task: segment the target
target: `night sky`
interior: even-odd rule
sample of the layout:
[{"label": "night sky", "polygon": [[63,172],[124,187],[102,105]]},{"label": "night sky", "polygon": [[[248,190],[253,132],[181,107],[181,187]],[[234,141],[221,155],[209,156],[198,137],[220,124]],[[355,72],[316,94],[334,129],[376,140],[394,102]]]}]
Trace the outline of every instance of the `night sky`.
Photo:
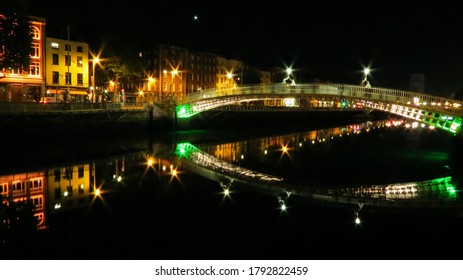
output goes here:
[{"label": "night sky", "polygon": [[426,75],[426,89],[428,93],[449,97],[454,92],[457,98],[463,99],[463,36],[462,5],[457,1],[261,1],[152,1],[140,0],[122,1],[118,0],[108,1],[82,0],[75,2],[68,8],[60,1],[44,1],[28,0],[28,14],[47,18],[47,37],[66,38],[69,24],[71,40],[88,42],[93,50],[113,48],[123,50],[129,50],[140,44],[153,44],[160,43],[176,45],[199,51],[209,51],[228,58],[238,59],[262,68],[292,66],[301,78],[317,79],[334,82],[356,84],[362,79],[362,68],[369,65],[372,70],[370,81],[372,86],[409,89],[409,74],[421,73]]}]

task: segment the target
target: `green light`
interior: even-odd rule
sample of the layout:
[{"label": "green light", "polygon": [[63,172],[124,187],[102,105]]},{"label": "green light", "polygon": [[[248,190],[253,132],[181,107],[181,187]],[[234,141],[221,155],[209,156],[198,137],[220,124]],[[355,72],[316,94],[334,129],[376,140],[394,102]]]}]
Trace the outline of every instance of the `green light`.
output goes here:
[{"label": "green light", "polygon": [[195,146],[187,142],[183,142],[185,143],[178,143],[176,147],[175,154],[179,157],[188,158],[195,152],[199,151],[199,149]]},{"label": "green light", "polygon": [[196,114],[198,112],[194,112],[194,109],[193,109],[191,104],[186,104],[182,105],[176,106],[176,113],[178,118],[188,118]]},{"label": "green light", "polygon": [[456,196],[457,191],[455,186],[453,182],[452,183],[452,178],[453,177],[449,176],[447,177],[443,177],[435,179],[429,181],[431,187],[435,190],[439,192],[448,198],[454,199]]},{"label": "green light", "polygon": [[349,104],[347,100],[342,100],[341,102],[341,106],[342,108],[346,108],[349,107]]}]

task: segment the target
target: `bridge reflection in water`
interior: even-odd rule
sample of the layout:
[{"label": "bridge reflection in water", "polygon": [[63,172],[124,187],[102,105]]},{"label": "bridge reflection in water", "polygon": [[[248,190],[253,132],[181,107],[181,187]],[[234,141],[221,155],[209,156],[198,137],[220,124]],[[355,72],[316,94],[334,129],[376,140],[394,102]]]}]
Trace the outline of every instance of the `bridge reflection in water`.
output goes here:
[{"label": "bridge reflection in water", "polygon": [[[48,229],[48,216],[82,208],[91,207],[95,199],[102,199],[105,193],[115,191],[115,187],[129,177],[137,174],[130,174],[131,166],[146,166],[145,172],[151,168],[160,177],[169,178],[168,185],[176,178],[180,180],[182,171],[190,171],[217,183],[226,196],[232,195],[234,188],[271,195],[275,197],[284,212],[292,199],[301,199],[329,206],[342,206],[353,207],[357,217],[359,211],[365,207],[374,207],[378,209],[442,209],[460,212],[463,206],[458,195],[460,188],[452,176],[443,176],[430,180],[381,184],[361,184],[355,183],[339,184],[301,181],[258,171],[241,166],[241,162],[248,140],[244,141],[194,145],[188,142],[181,142],[176,144],[150,141],[149,148],[137,142],[135,152],[120,155],[105,159],[111,170],[100,169],[95,159],[84,159],[77,162],[64,162],[58,165],[29,169],[12,173],[0,174],[1,195],[7,203],[30,200],[34,205],[39,229]],[[383,121],[361,123],[300,133],[267,137],[257,139],[263,147],[258,151],[266,155],[271,153],[270,148],[280,146],[279,152],[289,155],[290,151],[306,144],[328,143],[335,138],[345,138],[380,128],[397,126],[408,127],[417,126],[400,121],[387,120]],[[293,139],[293,146],[288,145],[288,139]],[[43,157],[42,153],[34,157]]]},{"label": "bridge reflection in water", "polygon": [[[457,194],[457,184],[450,175],[424,181],[363,185],[354,184],[348,185],[325,184],[317,182],[301,182],[248,169],[218,158],[202,150],[190,143],[185,142],[176,144],[177,165],[211,180],[217,181],[223,189],[225,195],[229,195],[233,187],[270,194],[277,198],[284,212],[287,208],[288,200],[294,197],[333,206],[353,206],[356,210],[356,222],[360,222],[358,215],[360,210],[366,206],[381,209],[400,209],[405,210],[409,209],[434,210],[439,209],[460,212],[463,206]],[[375,128],[371,122],[363,124],[310,132],[306,134],[312,138],[311,143],[323,142],[330,138],[359,133]],[[408,127],[413,125],[400,122],[384,121],[379,126],[403,125]],[[281,150],[286,153],[286,146]]]}]

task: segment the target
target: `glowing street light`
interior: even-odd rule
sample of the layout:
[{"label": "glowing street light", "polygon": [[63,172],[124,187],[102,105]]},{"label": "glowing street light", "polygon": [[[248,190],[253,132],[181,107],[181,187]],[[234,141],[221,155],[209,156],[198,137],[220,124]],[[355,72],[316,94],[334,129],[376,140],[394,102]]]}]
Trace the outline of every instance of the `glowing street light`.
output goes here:
[{"label": "glowing street light", "polygon": [[289,68],[286,68],[285,73],[286,71],[286,76],[283,80],[282,82],[283,84],[287,84],[288,82],[289,81],[291,85],[296,85],[295,82],[294,78],[292,76],[293,71],[291,67],[287,67]]},{"label": "glowing street light", "polygon": [[371,88],[371,86],[368,80],[368,75],[370,74],[371,70],[367,67],[368,68],[364,68],[363,72],[364,74],[364,78],[361,83],[361,85],[365,87],[366,88]]}]

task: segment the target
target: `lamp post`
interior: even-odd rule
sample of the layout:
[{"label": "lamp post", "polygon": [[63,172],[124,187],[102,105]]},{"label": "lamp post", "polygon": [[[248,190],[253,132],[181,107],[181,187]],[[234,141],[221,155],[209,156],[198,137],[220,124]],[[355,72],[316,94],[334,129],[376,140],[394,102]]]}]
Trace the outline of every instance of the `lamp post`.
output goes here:
[{"label": "lamp post", "polygon": [[292,68],[288,67],[287,69],[286,67],[285,73],[286,71],[286,76],[283,80],[282,83],[284,84],[288,84],[289,81],[291,85],[296,85],[295,82],[294,78],[292,76],[293,71]]},{"label": "lamp post", "polygon": [[368,68],[364,68],[363,72],[364,74],[364,78],[361,83],[361,85],[365,87],[366,88],[371,88],[371,86],[368,80],[368,74],[372,71]]},{"label": "lamp post", "polygon": [[92,87],[93,85],[92,95],[93,103],[97,102],[96,101],[96,87],[95,83],[96,79],[96,64],[99,63],[99,59],[98,57],[94,57],[93,59],[92,68]]}]

